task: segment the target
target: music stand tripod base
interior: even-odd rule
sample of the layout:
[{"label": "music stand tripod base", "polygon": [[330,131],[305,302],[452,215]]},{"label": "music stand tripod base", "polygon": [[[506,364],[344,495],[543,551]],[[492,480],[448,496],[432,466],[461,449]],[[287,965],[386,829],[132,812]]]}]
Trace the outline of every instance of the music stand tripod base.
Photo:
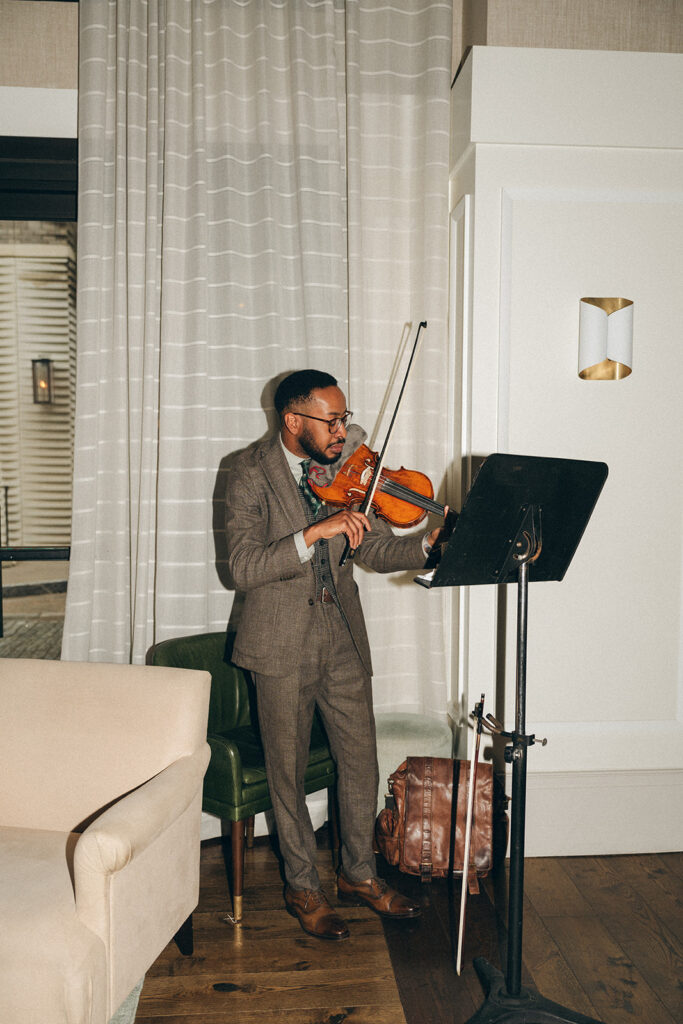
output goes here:
[{"label": "music stand tripod base", "polygon": [[491,965],[485,958],[478,957],[472,962],[487,996],[482,1007],[468,1020],[467,1024],[529,1024],[602,1024],[595,1019],[568,1009],[547,999],[531,988],[522,987],[518,996],[510,996],[507,992],[503,973]]}]

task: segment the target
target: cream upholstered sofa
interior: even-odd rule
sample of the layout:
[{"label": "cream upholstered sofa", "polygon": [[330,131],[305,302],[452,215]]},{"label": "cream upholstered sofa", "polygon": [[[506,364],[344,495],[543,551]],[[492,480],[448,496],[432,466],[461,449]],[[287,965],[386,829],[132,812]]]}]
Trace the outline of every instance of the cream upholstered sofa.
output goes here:
[{"label": "cream upholstered sofa", "polygon": [[0,1023],[5,1024],[105,1024],[193,911],[198,901],[202,780],[210,757],[206,737],[210,678],[209,673],[160,667],[0,659],[0,748],[2,764],[0,791]]}]

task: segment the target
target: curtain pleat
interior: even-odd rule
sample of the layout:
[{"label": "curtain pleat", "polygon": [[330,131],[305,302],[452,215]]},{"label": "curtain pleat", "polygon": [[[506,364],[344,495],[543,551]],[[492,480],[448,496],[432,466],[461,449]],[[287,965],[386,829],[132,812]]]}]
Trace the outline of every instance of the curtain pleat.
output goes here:
[{"label": "curtain pleat", "polygon": [[[447,431],[451,397],[446,393],[447,367],[449,92],[451,36],[451,4],[425,3],[346,4],[347,69],[349,292],[349,349],[351,406],[362,410],[365,423],[376,425],[378,442],[384,439],[419,323],[427,322],[387,451],[386,467],[420,468],[439,488],[450,453]],[[375,664],[374,693],[377,708],[442,709],[445,701],[449,625],[443,595],[427,593],[403,573],[388,581],[367,572],[358,574]],[[395,363],[406,323],[410,324],[409,343],[401,361]],[[386,403],[388,379],[395,366],[397,378]]]},{"label": "curtain pleat", "polygon": [[[445,392],[448,237],[448,146],[451,4],[434,0],[395,0],[390,4],[334,0],[91,0],[80,9],[78,311],[78,371],[72,552],[62,657],[74,659],[142,662],[150,645],[170,636],[224,628],[234,608],[221,552],[221,492],[225,457],[275,427],[271,396],[280,375],[305,365],[327,370],[337,377],[359,422],[372,434],[406,322],[429,322],[390,447],[395,463],[422,468],[439,485],[451,450],[446,435],[450,397]],[[358,572],[374,649],[377,705],[444,710],[447,628],[441,598],[407,582]]]}]

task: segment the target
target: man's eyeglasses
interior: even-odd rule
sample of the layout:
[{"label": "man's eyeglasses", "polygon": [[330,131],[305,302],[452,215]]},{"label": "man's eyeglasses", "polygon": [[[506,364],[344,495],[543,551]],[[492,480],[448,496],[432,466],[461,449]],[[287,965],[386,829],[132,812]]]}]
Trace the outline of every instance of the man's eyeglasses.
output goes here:
[{"label": "man's eyeglasses", "polygon": [[325,419],[313,416],[292,410],[297,415],[328,424],[329,433],[333,434],[338,430],[340,426],[347,427],[353,416],[353,412],[347,410],[342,416],[331,419]]}]

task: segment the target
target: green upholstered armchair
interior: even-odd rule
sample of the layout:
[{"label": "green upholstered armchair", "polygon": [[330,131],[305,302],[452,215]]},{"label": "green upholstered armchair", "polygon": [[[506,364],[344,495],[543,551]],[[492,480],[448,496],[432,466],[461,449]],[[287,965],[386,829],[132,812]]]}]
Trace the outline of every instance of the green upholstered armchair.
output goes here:
[{"label": "green upholstered armchair", "polygon": [[[170,639],[157,644],[151,651],[151,664],[209,671],[212,678],[207,739],[211,749],[210,763],[204,779],[202,810],[231,822],[233,920],[241,921],[244,867],[245,825],[247,834],[247,845],[252,846],[255,814],[272,808],[266,776],[264,756],[259,734],[253,685],[243,670],[230,663],[231,638],[222,631]],[[335,852],[338,847],[334,792],[336,772],[324,732],[316,714],[313,725],[309,760],[304,782],[306,794],[328,789],[332,836]]]}]

